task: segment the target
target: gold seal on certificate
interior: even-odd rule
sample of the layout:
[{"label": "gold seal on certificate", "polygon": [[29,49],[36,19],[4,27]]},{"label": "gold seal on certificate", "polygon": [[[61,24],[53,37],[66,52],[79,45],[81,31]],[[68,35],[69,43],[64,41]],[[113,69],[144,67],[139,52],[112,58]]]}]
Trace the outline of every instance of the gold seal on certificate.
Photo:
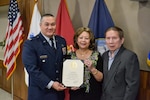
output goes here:
[{"label": "gold seal on certificate", "polygon": [[81,60],[77,60],[67,59],[69,60],[65,60],[63,64],[63,70],[62,79],[62,83],[67,87],[80,87],[83,83],[84,68],[84,65],[82,61]]}]

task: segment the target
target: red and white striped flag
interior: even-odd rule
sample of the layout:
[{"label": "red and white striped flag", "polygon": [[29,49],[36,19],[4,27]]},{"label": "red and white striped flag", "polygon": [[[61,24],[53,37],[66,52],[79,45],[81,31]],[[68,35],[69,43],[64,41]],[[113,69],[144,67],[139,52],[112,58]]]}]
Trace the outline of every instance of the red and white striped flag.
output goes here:
[{"label": "red and white striped flag", "polygon": [[23,39],[23,31],[24,29],[22,23],[21,15],[19,11],[18,5],[16,0],[10,0],[10,2],[8,14],[8,24],[6,32],[6,38],[5,36],[6,41],[5,46],[4,59],[3,63],[6,68],[7,68],[7,71],[6,76],[8,80],[13,73],[16,68],[16,61],[17,57],[20,52],[20,44],[22,43]]}]

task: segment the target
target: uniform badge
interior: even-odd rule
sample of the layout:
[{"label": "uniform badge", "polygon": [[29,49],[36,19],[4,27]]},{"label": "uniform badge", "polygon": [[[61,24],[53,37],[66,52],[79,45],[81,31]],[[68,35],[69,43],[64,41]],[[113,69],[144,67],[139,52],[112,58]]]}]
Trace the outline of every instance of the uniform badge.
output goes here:
[{"label": "uniform badge", "polygon": [[66,55],[66,47],[63,47],[62,49],[63,55]]}]

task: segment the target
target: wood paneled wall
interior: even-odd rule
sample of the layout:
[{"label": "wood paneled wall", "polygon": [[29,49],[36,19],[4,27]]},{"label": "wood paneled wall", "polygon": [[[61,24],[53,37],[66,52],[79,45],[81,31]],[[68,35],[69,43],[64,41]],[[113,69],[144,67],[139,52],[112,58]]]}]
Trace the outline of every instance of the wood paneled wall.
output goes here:
[{"label": "wood paneled wall", "polygon": [[136,100],[150,100],[150,72],[146,71],[140,71],[140,86],[138,95],[138,99]]},{"label": "wood paneled wall", "polygon": [[0,6],[8,5],[9,4],[9,0],[0,0]]}]

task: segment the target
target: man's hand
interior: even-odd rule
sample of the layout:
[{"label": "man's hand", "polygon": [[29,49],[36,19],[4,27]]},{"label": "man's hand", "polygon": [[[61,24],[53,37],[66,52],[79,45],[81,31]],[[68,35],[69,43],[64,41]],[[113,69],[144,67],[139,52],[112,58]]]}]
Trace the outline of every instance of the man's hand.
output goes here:
[{"label": "man's hand", "polygon": [[52,86],[52,88],[53,88],[58,91],[62,91],[67,88],[62,84],[58,82],[55,81]]}]

